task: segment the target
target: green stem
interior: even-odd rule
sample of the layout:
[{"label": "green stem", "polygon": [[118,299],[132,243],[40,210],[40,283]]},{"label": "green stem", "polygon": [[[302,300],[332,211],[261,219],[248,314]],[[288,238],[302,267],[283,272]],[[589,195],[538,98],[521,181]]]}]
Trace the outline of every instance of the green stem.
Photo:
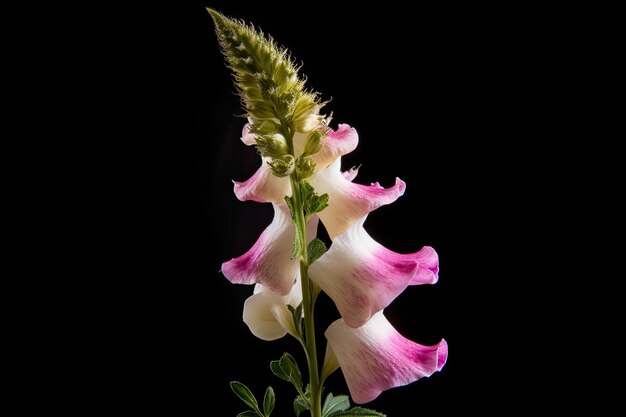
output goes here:
[{"label": "green stem", "polygon": [[[304,346],[308,364],[311,394],[310,409],[311,417],[321,417],[322,408],[321,403],[322,388],[320,382],[320,376],[318,364],[315,333],[314,312],[316,294],[308,274],[308,262],[306,228],[306,223],[299,180],[295,171],[290,176],[293,204],[294,208],[295,226],[301,231],[303,238],[301,250],[300,265],[301,282],[303,301],[304,325],[305,334]],[[290,152],[294,154],[293,145],[293,136],[290,131],[284,129],[283,134],[287,141]]]}]

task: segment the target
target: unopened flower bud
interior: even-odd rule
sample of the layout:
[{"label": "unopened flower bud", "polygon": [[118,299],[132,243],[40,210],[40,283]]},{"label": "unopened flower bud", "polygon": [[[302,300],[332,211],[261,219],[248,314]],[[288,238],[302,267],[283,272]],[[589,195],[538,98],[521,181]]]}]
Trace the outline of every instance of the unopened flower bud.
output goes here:
[{"label": "unopened flower bud", "polygon": [[306,156],[302,156],[297,158],[295,162],[295,166],[298,177],[301,180],[307,179],[314,173],[316,165],[315,161],[311,158]]},{"label": "unopened flower bud", "polygon": [[288,153],[288,147],[285,139],[282,135],[278,134],[272,135],[261,135],[256,138],[256,147],[258,151],[262,156],[274,158],[279,158]]},{"label": "unopened flower bud", "polygon": [[313,129],[309,134],[307,138],[304,151],[304,155],[308,156],[316,154],[322,149],[322,142],[326,134],[326,129]]},{"label": "unopened flower bud", "polygon": [[294,158],[291,154],[287,154],[277,158],[273,159],[269,164],[274,174],[278,177],[284,177],[290,175],[294,170]]}]

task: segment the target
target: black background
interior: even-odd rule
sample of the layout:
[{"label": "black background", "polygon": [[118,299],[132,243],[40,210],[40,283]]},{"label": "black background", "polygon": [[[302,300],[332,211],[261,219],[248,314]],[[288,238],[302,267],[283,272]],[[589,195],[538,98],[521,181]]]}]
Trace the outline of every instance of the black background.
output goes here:
[{"label": "black background", "polygon": [[[396,176],[407,182],[406,194],[395,203],[370,213],[365,228],[378,241],[396,252],[410,252],[431,244],[440,255],[440,281],[434,286],[410,287],[386,309],[386,316],[403,335],[422,344],[432,344],[445,337],[449,345],[449,360],[443,371],[409,386],[385,392],[369,406],[393,416],[443,414],[459,408],[469,411],[517,409],[534,404],[539,391],[512,389],[514,381],[533,377],[535,368],[525,365],[540,348],[527,346],[532,329],[519,324],[525,310],[516,308],[517,300],[523,298],[522,233],[536,237],[526,226],[537,201],[527,198],[528,164],[536,121],[545,115],[527,102],[535,94],[537,62],[523,59],[534,28],[519,24],[515,11],[445,6],[434,8],[389,1],[374,7],[340,7],[338,2],[254,2],[214,1],[149,7],[138,17],[142,30],[128,50],[129,74],[130,93],[121,104],[138,123],[130,162],[135,172],[124,188],[128,197],[116,200],[124,231],[115,256],[133,261],[125,271],[132,279],[119,279],[120,293],[110,311],[122,323],[108,342],[123,373],[106,393],[112,401],[132,399],[138,410],[152,409],[180,415],[235,415],[244,409],[229,390],[228,381],[241,380],[260,396],[269,383],[277,390],[277,416],[291,415],[292,388],[271,374],[268,363],[287,350],[302,360],[298,345],[292,338],[268,343],[252,337],[241,318],[243,304],[253,287],[231,285],[219,272],[221,263],[246,251],[272,218],[270,205],[236,200],[230,180],[246,180],[260,164],[257,154],[238,140],[245,120],[229,73],[219,49],[206,6],[255,24],[289,49],[308,78],[308,85],[330,102],[324,110],[335,113],[331,127],[345,122],[359,130],[359,148],[342,159],[344,168],[362,164],[357,182],[392,185]],[[319,307],[319,334],[338,315],[329,300],[322,297]],[[339,371],[330,378],[327,386],[334,394],[348,393]]]}]

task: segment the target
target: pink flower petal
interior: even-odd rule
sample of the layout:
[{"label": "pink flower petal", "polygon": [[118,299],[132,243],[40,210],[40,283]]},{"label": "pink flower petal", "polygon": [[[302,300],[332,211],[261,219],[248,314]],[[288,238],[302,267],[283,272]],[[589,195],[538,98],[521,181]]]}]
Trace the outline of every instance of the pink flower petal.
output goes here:
[{"label": "pink flower petal", "polygon": [[369,320],[372,316],[390,304],[410,284],[434,283],[433,274],[421,273],[422,266],[421,261],[424,250],[411,254],[398,254],[382,246],[369,236],[363,227],[364,217],[352,225],[345,233],[335,237],[329,250],[319,259],[311,265],[309,270],[311,278],[335,303],[346,324],[351,327],[359,327]]},{"label": "pink flower petal", "polygon": [[340,319],[331,324],[325,333],[328,343],[327,349],[331,349],[339,362],[353,400],[359,404],[370,402],[379,396],[381,392],[392,388],[409,384],[423,377],[431,376],[435,371],[440,371],[446,362],[448,353],[447,343],[443,339],[435,346],[424,346],[408,340],[395,330],[380,311],[364,325],[358,328],[351,328]]},{"label": "pink flower petal", "polygon": [[414,254],[416,260],[419,262],[420,266],[417,272],[409,284],[410,285],[430,284],[434,284],[438,281],[439,263],[438,255],[434,249],[430,246],[426,246]]},{"label": "pink flower petal", "polygon": [[330,129],[326,137],[323,142],[323,146],[320,152],[314,156],[317,165],[317,169],[320,170],[330,165],[338,158],[351,152],[357,147],[359,139],[357,132],[355,129],[346,124],[339,124],[337,131]]},{"label": "pink flower petal", "polygon": [[379,207],[393,202],[404,193],[406,185],[398,177],[394,186],[386,189],[382,187],[377,183],[367,186],[353,183],[342,174],[340,168],[342,159],[338,158],[333,164],[318,173],[311,183],[319,194],[328,193],[330,198],[329,206],[319,214],[320,218],[332,239],[343,232],[356,221]]},{"label": "pink flower petal", "polygon": [[271,202],[275,204],[281,204],[285,202],[284,197],[292,195],[288,176],[281,178],[274,176],[265,158],[263,158],[262,166],[249,179],[244,182],[239,182],[233,181],[234,185],[234,191],[237,198],[241,201]]},{"label": "pink flower petal", "polygon": [[[290,260],[295,237],[295,233],[288,207],[284,204],[280,205],[273,204],[274,210],[274,217],[271,223],[262,233],[252,248],[242,255],[222,264],[222,272],[227,279],[233,283],[240,284],[250,284],[260,283],[276,294],[284,296],[290,293],[299,271],[299,260]],[[309,241],[316,237],[318,219],[315,215],[309,222],[307,226],[307,237]]]}]

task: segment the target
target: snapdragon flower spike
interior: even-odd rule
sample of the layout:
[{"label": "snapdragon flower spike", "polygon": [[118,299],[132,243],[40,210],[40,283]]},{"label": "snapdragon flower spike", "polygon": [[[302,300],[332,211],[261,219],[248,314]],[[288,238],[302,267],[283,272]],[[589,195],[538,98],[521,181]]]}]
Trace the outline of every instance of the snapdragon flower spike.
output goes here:
[{"label": "snapdragon flower spike", "polygon": [[[274,217],[270,225],[264,230],[251,249],[242,255],[222,264],[222,272],[227,279],[233,283],[250,285],[259,283],[278,295],[285,296],[290,294],[299,270],[299,263],[297,259],[291,259],[291,255],[295,236],[295,231],[287,204],[273,204],[274,212]],[[307,236],[308,242],[316,237],[318,219],[315,215],[307,226]]]},{"label": "snapdragon flower spike", "polygon": [[431,247],[425,247],[416,253],[408,254],[395,253],[376,242],[363,228],[365,216],[352,225],[346,232],[336,237],[329,250],[310,266],[309,273],[312,280],[333,300],[346,324],[351,327],[359,327],[366,323],[372,316],[386,307],[409,285],[434,284],[438,278],[438,260],[436,252]]},{"label": "snapdragon flower spike", "polygon": [[295,308],[302,302],[302,295],[300,282],[298,278],[293,286],[291,292],[286,296],[281,296],[274,293],[259,283],[255,285],[254,292],[244,303],[243,316],[243,320],[249,328],[253,335],[263,340],[270,341],[284,337],[288,333],[297,338],[297,332],[294,326],[291,314],[287,307],[288,304]]},{"label": "snapdragon flower spike", "polygon": [[423,377],[431,376],[435,372],[440,371],[446,363],[449,347],[444,339],[434,346],[423,346],[403,337],[389,322],[381,311],[375,315],[364,325],[358,328],[352,328],[340,319],[331,324],[325,333],[328,342],[326,355],[327,359],[334,355],[341,368],[353,400],[359,404],[370,402],[379,396],[381,392],[396,387],[407,385]]}]

